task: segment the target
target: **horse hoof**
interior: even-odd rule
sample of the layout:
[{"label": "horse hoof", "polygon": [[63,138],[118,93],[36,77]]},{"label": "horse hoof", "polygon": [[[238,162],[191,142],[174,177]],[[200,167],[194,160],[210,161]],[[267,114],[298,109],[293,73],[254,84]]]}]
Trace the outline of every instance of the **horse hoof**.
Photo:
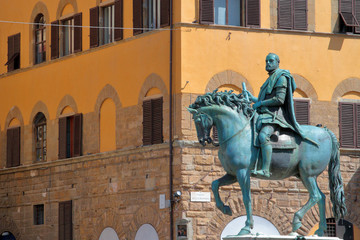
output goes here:
[{"label": "horse hoof", "polygon": [[292,231],[295,232],[297,231],[295,230],[297,230],[301,227],[302,223],[299,221],[294,222],[296,221],[293,222],[293,227]]},{"label": "horse hoof", "polygon": [[241,229],[241,230],[238,234],[238,236],[247,235],[249,235],[251,232],[249,226],[245,226],[245,227]]},{"label": "horse hoof", "polygon": [[223,213],[227,215],[232,216],[232,211],[230,207],[228,206],[224,206],[223,211]]},{"label": "horse hoof", "polygon": [[296,232],[292,232],[288,235],[293,236],[298,236],[300,235]]}]

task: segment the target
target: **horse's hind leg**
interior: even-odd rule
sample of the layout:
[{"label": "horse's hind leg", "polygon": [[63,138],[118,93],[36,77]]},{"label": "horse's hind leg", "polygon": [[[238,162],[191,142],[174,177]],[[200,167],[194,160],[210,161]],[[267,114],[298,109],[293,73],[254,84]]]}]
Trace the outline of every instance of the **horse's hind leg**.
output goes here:
[{"label": "horse's hind leg", "polygon": [[231,217],[232,213],[231,208],[228,206],[224,205],[224,204],[220,197],[219,192],[219,187],[232,184],[236,182],[236,177],[229,174],[227,174],[222,177],[212,182],[212,189],[215,199],[217,208],[225,214],[230,215]]},{"label": "horse's hind leg", "polygon": [[321,196],[321,200],[318,203],[320,217],[320,221],[319,228],[320,229],[316,230],[315,235],[322,236],[323,236],[325,231],[327,228],[326,220],[325,209],[325,196],[321,191],[319,187],[317,186],[319,192]]},{"label": "horse's hind leg", "polygon": [[301,179],[303,183],[307,189],[310,195],[308,202],[297,212],[295,213],[292,226],[293,226],[292,231],[295,232],[302,226],[301,221],[303,217],[306,213],[312,207],[322,199],[322,197],[316,182],[316,176],[308,177],[309,176],[303,177],[305,176],[301,175]]}]

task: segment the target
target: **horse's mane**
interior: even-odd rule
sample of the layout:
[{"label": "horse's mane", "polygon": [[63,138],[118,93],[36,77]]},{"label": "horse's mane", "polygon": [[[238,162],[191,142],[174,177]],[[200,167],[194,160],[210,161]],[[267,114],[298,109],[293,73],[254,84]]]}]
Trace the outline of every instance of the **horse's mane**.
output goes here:
[{"label": "horse's mane", "polygon": [[189,106],[190,108],[197,109],[202,107],[215,105],[222,106],[227,106],[233,109],[235,109],[240,113],[241,109],[246,117],[250,117],[254,111],[251,106],[251,102],[247,100],[246,99],[243,94],[237,94],[233,93],[233,90],[221,92],[218,92],[218,89],[215,89],[212,93],[210,92],[200,96],[198,96],[195,102]]}]

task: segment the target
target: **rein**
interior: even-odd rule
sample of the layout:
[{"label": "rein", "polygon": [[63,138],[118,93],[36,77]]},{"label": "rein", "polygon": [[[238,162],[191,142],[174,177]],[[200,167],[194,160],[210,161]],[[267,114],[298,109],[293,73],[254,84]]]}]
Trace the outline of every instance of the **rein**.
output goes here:
[{"label": "rein", "polygon": [[225,143],[237,135],[240,135],[243,131],[250,123],[256,112],[257,111],[254,111],[248,122],[247,122],[245,126],[233,135],[220,143],[219,144],[221,145]]}]

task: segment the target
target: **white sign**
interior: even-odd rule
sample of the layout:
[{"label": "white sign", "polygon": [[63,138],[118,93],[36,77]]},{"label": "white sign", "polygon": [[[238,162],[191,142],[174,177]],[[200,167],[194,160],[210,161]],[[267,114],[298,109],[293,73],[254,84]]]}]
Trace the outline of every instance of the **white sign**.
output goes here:
[{"label": "white sign", "polygon": [[160,194],[159,199],[159,207],[160,209],[164,209],[166,207],[165,198],[165,194]]},{"label": "white sign", "polygon": [[210,192],[191,192],[191,201],[194,202],[210,202],[211,200]]}]

